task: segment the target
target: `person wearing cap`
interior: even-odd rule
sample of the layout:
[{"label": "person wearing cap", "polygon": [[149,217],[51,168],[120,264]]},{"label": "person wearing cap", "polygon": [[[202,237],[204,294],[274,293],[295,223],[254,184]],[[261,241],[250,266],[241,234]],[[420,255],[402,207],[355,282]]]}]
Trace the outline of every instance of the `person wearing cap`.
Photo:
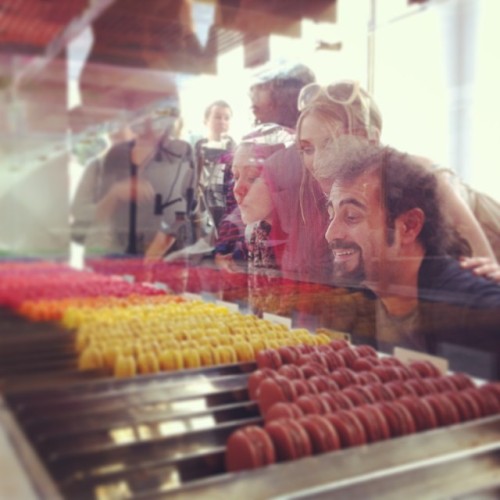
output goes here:
[{"label": "person wearing cap", "polygon": [[[300,63],[283,62],[278,64],[270,63],[259,70],[254,76],[253,82],[250,88],[250,96],[256,124],[274,124],[294,130],[299,113],[296,104],[301,89],[306,85],[315,81],[315,75],[308,67]],[[224,217],[219,228],[219,233],[215,249],[215,260],[220,267],[230,270],[235,270],[234,261],[242,260],[241,246],[244,241],[244,225],[239,214],[239,208],[228,203]],[[269,162],[278,164],[277,169],[287,170],[282,174],[294,178],[300,182],[302,168],[300,157],[295,146],[289,146],[265,160],[264,165]]]},{"label": "person wearing cap", "polygon": [[73,240],[83,244],[86,254],[133,256],[142,256],[149,260],[157,260],[164,256],[170,249],[181,248],[190,241],[190,227],[189,220],[194,203],[195,175],[191,149],[188,143],[177,139],[173,136],[176,123],[179,118],[178,101],[174,96],[154,104],[131,117],[128,125],[135,138],[115,145],[102,157],[96,159],[87,166],[78,187],[71,205],[72,231]]}]

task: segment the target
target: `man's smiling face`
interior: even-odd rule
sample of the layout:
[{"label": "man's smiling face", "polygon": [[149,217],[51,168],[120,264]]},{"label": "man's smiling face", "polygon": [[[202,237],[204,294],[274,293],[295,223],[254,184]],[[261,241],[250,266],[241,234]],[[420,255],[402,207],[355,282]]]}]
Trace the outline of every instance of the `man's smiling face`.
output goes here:
[{"label": "man's smiling face", "polygon": [[386,271],[386,264],[395,249],[387,243],[387,233],[385,211],[381,205],[380,196],[380,177],[373,173],[365,173],[353,181],[340,183],[335,181],[330,193],[329,204],[330,223],[325,235],[332,252],[335,278],[355,284],[365,281],[372,282],[379,282],[382,274]]}]

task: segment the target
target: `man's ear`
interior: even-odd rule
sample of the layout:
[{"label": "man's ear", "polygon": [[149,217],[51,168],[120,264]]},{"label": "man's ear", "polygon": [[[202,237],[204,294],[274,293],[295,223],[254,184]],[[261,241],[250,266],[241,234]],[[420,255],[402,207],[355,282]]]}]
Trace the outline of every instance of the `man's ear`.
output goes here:
[{"label": "man's ear", "polygon": [[401,241],[404,244],[409,244],[414,242],[418,237],[422,229],[425,219],[425,213],[419,208],[413,208],[400,215],[396,220],[396,227],[400,235]]}]

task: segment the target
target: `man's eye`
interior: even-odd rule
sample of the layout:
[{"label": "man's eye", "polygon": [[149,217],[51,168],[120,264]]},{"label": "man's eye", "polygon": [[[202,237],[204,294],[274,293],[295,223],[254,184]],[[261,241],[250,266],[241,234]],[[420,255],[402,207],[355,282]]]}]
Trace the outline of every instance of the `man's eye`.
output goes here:
[{"label": "man's eye", "polygon": [[315,152],[315,148],[313,147],[303,147],[305,148],[301,148],[300,152],[304,155],[308,155],[309,156],[314,154]]},{"label": "man's eye", "polygon": [[346,222],[350,223],[354,223],[358,222],[360,218],[359,214],[357,214],[347,213],[346,215],[345,213],[345,218]]}]

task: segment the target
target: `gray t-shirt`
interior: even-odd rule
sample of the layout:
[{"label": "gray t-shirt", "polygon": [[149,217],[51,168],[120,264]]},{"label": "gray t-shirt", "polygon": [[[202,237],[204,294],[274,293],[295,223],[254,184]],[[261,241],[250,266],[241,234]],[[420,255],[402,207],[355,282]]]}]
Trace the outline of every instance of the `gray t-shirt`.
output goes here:
[{"label": "gray t-shirt", "polygon": [[[195,177],[189,144],[177,140],[168,142],[138,173],[138,178],[146,180],[153,186],[155,197],[150,201],[137,204],[135,219],[137,253],[142,256],[158,231],[175,235],[178,240],[182,240],[183,229],[189,224],[188,215],[189,188],[194,195]],[[115,182],[128,177],[131,171],[130,156],[130,143],[116,145],[104,157],[96,159],[86,168],[72,203],[72,234],[74,239],[85,244],[86,251],[97,253],[126,253],[129,243],[129,232],[131,215],[130,202],[119,202],[112,216],[107,221],[97,221],[96,210],[98,203]],[[187,242],[178,241],[177,248]]]}]

